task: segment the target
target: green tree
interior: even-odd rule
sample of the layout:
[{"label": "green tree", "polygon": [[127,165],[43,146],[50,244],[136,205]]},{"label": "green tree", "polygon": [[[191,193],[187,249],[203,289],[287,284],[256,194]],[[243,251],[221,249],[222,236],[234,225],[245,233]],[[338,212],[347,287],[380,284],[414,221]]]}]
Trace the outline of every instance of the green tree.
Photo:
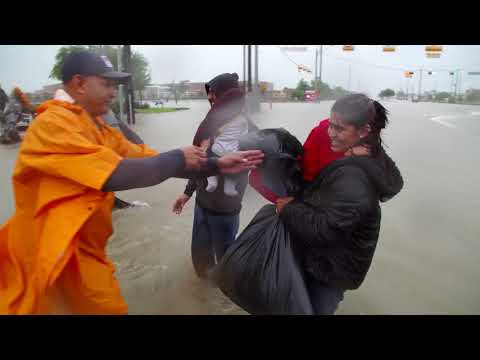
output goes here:
[{"label": "green tree", "polygon": [[450,97],[450,94],[447,92],[439,92],[441,93],[437,93],[435,97],[435,101],[444,101]]},{"label": "green tree", "polygon": [[299,82],[296,88],[298,90],[304,91],[307,90],[312,90],[312,87],[302,78]]},{"label": "green tree", "polygon": [[465,97],[465,101],[471,103],[480,103],[480,89],[472,89],[468,91]]},{"label": "green tree", "polygon": [[135,90],[142,91],[144,90],[146,86],[151,84],[151,77],[148,62],[142,54],[138,52],[133,52],[132,55],[131,65],[132,65],[133,86]]},{"label": "green tree", "polygon": [[55,63],[50,73],[49,78],[54,79],[61,80],[61,69],[63,65],[64,60],[67,55],[73,52],[80,51],[84,51],[89,49],[86,46],[82,45],[73,45],[69,46],[65,46],[61,48],[60,48],[55,57]]},{"label": "green tree", "polygon": [[329,99],[333,98],[333,92],[329,85],[326,83],[318,81],[312,80],[311,83],[311,88],[313,89],[317,88],[316,85],[318,85],[318,89],[320,93],[320,99]]},{"label": "green tree", "polygon": [[395,96],[395,91],[387,88],[387,89],[382,90],[379,94],[379,97],[383,99],[384,98],[390,98],[394,96]]},{"label": "green tree", "polygon": [[332,91],[332,96],[335,100],[340,98],[349,94],[349,91],[340,86],[336,86]]},{"label": "green tree", "polygon": [[294,92],[293,93],[292,97],[297,100],[302,101],[304,100],[305,90],[310,90],[313,88],[302,78],[297,85]]},{"label": "green tree", "polygon": [[[65,57],[69,54],[73,52],[85,50],[91,51],[98,54],[107,56],[116,70],[118,68],[117,64],[117,47],[109,45],[72,45],[60,48],[55,57],[55,63],[50,73],[50,78],[54,79],[61,80],[61,70]],[[151,83],[151,76],[147,60],[140,52],[133,52],[131,62],[133,83],[134,89],[141,92],[146,88],[144,87]]]}]

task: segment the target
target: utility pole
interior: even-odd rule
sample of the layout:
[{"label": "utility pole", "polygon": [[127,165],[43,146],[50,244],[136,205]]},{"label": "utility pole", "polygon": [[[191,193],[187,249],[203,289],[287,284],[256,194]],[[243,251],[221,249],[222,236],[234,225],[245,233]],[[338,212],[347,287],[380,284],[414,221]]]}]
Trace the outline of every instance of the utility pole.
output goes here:
[{"label": "utility pole", "polygon": [[[119,87],[118,94],[119,114],[120,120],[122,121],[124,120],[123,111],[123,91],[124,85],[120,84]],[[121,51],[122,53],[122,47],[121,45],[117,45],[117,69],[120,73],[122,70],[122,56]]]},{"label": "utility pole", "polygon": [[407,78],[407,83],[406,90],[407,88],[406,93],[406,98],[408,102],[409,88],[409,82],[410,78]]},{"label": "utility pole", "polygon": [[458,85],[459,77],[459,73],[460,69],[457,69],[455,75],[455,89],[454,94],[456,98],[457,95]]},{"label": "utility pole", "polygon": [[315,48],[315,71],[314,75],[315,83],[315,89],[317,92],[318,88],[318,65],[319,49],[317,48]]},{"label": "utility pole", "polygon": [[462,74],[461,70],[459,70],[458,77],[458,95],[460,96],[462,95],[461,90],[461,86]]},{"label": "utility pole", "polygon": [[123,71],[132,74],[127,80],[126,92],[127,112],[127,116],[128,124],[135,123],[134,98],[133,76],[131,61],[131,45],[123,45]]},{"label": "utility pole", "polygon": [[423,72],[423,68],[421,68],[420,71],[419,85],[418,96],[418,100],[420,100],[422,95],[421,93],[422,87],[421,89],[422,85]]},{"label": "utility pole", "polygon": [[252,77],[251,64],[252,66],[251,59],[251,45],[247,45],[247,86],[247,90],[250,94],[252,90]]},{"label": "utility pole", "polygon": [[259,74],[258,69],[259,71],[259,65],[258,60],[259,56],[258,51],[259,51],[259,47],[260,46],[256,45],[254,46],[255,50],[255,74],[254,81],[255,85],[254,89],[255,111],[256,112],[260,111],[260,93],[259,78]]},{"label": "utility pole", "polygon": [[258,70],[258,45],[256,45],[254,46],[255,52],[255,67],[254,82],[256,87],[258,87],[259,83]]},{"label": "utility pole", "polygon": [[449,73],[451,77],[450,94],[452,96],[454,96],[455,88],[455,72],[449,72]]},{"label": "utility pole", "polygon": [[246,45],[243,45],[243,89],[245,93],[246,91]]}]

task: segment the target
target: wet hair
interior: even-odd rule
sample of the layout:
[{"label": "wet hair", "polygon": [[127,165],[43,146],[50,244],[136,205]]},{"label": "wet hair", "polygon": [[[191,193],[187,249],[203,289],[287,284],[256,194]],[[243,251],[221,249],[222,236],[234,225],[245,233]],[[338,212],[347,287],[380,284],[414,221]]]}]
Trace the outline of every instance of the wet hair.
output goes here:
[{"label": "wet hair", "polygon": [[346,123],[354,126],[359,129],[369,124],[371,130],[367,137],[363,139],[362,143],[372,146],[372,152],[374,156],[381,149],[383,142],[381,136],[381,131],[388,125],[388,111],[378,102],[361,93],[353,93],[345,96],[337,100],[330,111],[339,113]]}]

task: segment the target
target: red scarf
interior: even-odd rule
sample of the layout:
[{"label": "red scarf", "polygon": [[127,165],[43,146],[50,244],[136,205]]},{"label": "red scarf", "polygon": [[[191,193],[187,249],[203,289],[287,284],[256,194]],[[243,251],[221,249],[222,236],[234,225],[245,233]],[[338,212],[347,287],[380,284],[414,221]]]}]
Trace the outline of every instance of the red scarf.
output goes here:
[{"label": "red scarf", "polygon": [[331,162],[344,156],[344,153],[333,152],[331,149],[331,140],[328,135],[329,119],[325,119],[319,123],[319,125],[312,130],[304,144],[304,155],[301,161],[302,165],[304,180],[311,182],[320,172],[324,168],[331,163]]},{"label": "red scarf", "polygon": [[[329,119],[324,119],[310,133],[303,146],[304,150],[303,158],[299,159],[302,165],[304,180],[310,182],[314,180],[321,170],[331,163],[331,162],[344,156],[344,153],[333,152],[331,149],[331,141],[328,135]],[[250,185],[265,198],[275,204],[279,197],[263,185],[261,175],[257,170],[253,170],[250,175],[249,180]]]}]

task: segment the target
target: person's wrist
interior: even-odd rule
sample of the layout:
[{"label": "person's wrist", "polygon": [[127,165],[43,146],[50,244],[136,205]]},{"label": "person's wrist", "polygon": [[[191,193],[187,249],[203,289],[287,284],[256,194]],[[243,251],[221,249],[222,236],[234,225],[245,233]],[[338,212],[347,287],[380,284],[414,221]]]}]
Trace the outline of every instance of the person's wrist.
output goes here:
[{"label": "person's wrist", "polygon": [[218,158],[214,157],[208,157],[206,165],[208,170],[214,171],[219,170],[220,166],[220,162]]}]

